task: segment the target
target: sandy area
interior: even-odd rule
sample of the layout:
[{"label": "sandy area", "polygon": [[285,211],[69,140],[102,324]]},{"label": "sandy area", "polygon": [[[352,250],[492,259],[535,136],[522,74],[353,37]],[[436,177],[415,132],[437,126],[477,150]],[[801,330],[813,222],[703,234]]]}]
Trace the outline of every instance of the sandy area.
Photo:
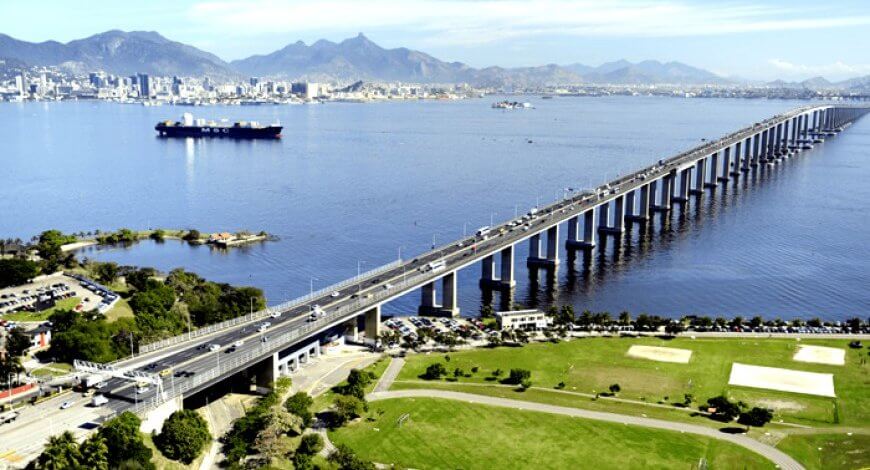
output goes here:
[{"label": "sandy area", "polygon": [[835,348],[818,346],[800,345],[798,352],[793,356],[793,361],[831,365],[845,365],[845,350],[840,348]]},{"label": "sandy area", "polygon": [[728,384],[749,387],[830,397],[835,397],[833,378],[833,374],[817,373],[786,369],[748,365],[737,363],[733,363]]},{"label": "sandy area", "polygon": [[692,355],[692,350],[674,348],[632,345],[626,354],[630,357],[645,359],[663,362],[680,363],[688,363]]}]

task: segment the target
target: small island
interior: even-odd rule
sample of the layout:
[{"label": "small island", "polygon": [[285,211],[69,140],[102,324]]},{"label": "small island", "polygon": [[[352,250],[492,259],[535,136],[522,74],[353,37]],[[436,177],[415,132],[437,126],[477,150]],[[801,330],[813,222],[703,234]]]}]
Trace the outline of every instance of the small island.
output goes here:
[{"label": "small island", "polygon": [[145,239],[149,239],[161,242],[168,239],[172,239],[185,241],[192,245],[199,245],[210,244],[221,248],[225,248],[276,239],[263,230],[257,233],[248,231],[205,233],[195,229],[152,229],[135,231],[127,228],[121,228],[116,231],[104,232],[97,230],[90,232],[81,232],[67,235],[58,232],[58,236],[64,240],[60,250],[67,252],[90,246],[102,246],[134,243]]}]

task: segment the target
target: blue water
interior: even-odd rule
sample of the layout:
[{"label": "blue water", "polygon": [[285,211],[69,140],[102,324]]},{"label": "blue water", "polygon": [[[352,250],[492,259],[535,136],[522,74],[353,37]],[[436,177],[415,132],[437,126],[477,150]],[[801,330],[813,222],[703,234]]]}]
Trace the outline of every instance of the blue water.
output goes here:
[{"label": "blue water", "polygon": [[[470,101],[206,108],[148,107],[95,102],[0,104],[0,236],[27,238],[50,227],[72,232],[146,227],[197,228],[204,231],[265,230],[278,236],[280,241],[225,251],[176,243],[141,242],[129,248],[87,249],[80,256],[164,269],[184,267],[211,279],[262,287],[273,303],[334,283],[397,258],[399,249],[405,258],[458,237],[464,232],[521,213],[537,203],[551,202],[566,187],[590,187],[628,171],[806,102],[625,97],[533,99],[536,110],[490,110],[492,98]],[[689,313],[841,319],[870,311],[870,255],[866,249],[870,119],[865,119],[833,140],[752,179],[742,181],[657,222],[642,235],[636,226],[628,235],[629,242],[614,250],[613,243],[595,255],[569,263],[565,254],[555,278],[529,276],[525,268],[526,245],[517,248],[518,285],[511,300],[522,304],[573,303],[577,309],[642,312],[676,316]],[[156,138],[152,125],[186,111],[210,118],[279,121],[286,127],[281,141],[171,140]],[[475,314],[489,297],[478,289],[479,266],[460,272],[460,305],[464,314]],[[412,312],[419,298],[413,293],[388,307],[390,312]]]}]

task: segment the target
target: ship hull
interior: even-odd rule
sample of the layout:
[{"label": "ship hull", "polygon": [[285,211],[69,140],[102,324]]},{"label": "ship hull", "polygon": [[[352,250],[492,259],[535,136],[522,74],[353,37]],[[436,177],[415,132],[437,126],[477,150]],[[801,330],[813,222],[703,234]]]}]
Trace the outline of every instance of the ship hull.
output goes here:
[{"label": "ship hull", "polygon": [[154,127],[160,137],[210,137],[244,139],[276,139],[281,137],[282,126],[250,127],[218,126],[182,126],[176,125],[170,126],[159,124]]}]

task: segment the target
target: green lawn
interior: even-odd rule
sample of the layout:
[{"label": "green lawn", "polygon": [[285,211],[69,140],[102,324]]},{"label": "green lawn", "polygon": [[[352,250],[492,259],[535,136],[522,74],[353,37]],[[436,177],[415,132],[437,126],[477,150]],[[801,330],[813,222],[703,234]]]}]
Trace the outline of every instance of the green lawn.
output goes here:
[{"label": "green lawn", "polygon": [[73,309],[80,303],[80,298],[76,297],[71,297],[56,302],[54,307],[38,312],[24,312],[8,313],[3,315],[2,318],[11,321],[34,322],[39,322],[47,320],[50,315],[59,309]]},{"label": "green lawn", "polygon": [[803,434],[788,436],[779,443],[777,447],[800,461],[809,470],[842,470],[865,468],[870,467],[870,434],[856,434],[849,436],[845,433],[838,434]]},{"label": "green lawn", "polygon": [[117,302],[110,310],[106,312],[106,317],[107,321],[111,322],[123,317],[134,317],[134,314],[127,300],[123,298],[119,298]]},{"label": "green lawn", "polygon": [[[462,376],[457,383],[493,383],[486,380],[494,369],[502,369],[505,377],[511,368],[531,369],[533,386],[551,388],[562,381],[566,385],[564,390],[588,393],[605,392],[610,384],[618,383],[621,387],[620,397],[652,403],[682,402],[685,394],[693,394],[695,401],[692,406],[697,408],[698,402],[723,393],[752,405],[775,406],[775,420],[818,426],[841,424],[864,426],[870,425],[870,394],[865,391],[870,367],[862,362],[867,350],[848,350],[847,340],[804,340],[727,338],[721,339],[589,338],[557,343],[539,343],[517,348],[480,349],[450,353],[448,362],[443,354],[409,355],[398,380],[418,380],[428,364],[441,361],[451,373],[457,366],[469,374],[472,367],[479,366],[479,371],[468,378]],[[837,399],[729,386],[728,382],[732,362],[828,373],[833,373]],[[792,357],[798,344],[813,344],[847,349],[846,366],[831,366],[793,362]],[[667,363],[626,357],[626,351],[634,344],[690,349],[694,353],[688,364]]]},{"label": "green lawn", "polygon": [[40,377],[47,377],[64,375],[72,371],[72,365],[64,363],[49,363],[30,371],[32,375]]},{"label": "green lawn", "polygon": [[[375,378],[366,388],[366,393],[370,393],[376,385],[378,380],[386,369],[390,362],[390,357],[382,357],[374,363],[363,369],[374,374]],[[335,393],[330,390],[328,390],[314,398],[314,402],[311,408],[314,412],[324,410],[330,407],[334,401]],[[346,381],[342,381],[339,385],[346,385]]]},{"label": "green lawn", "polygon": [[535,412],[501,408],[440,399],[394,399],[370,403],[370,419],[356,422],[329,433],[334,443],[346,443],[362,457],[376,462],[421,469],[440,468],[486,469],[497,468],[578,468],[614,469],[635,468],[690,469],[697,468],[700,459],[705,459],[709,468],[718,469],[775,468],[770,462],[758,455],[735,445],[699,436],[581,419]]}]

